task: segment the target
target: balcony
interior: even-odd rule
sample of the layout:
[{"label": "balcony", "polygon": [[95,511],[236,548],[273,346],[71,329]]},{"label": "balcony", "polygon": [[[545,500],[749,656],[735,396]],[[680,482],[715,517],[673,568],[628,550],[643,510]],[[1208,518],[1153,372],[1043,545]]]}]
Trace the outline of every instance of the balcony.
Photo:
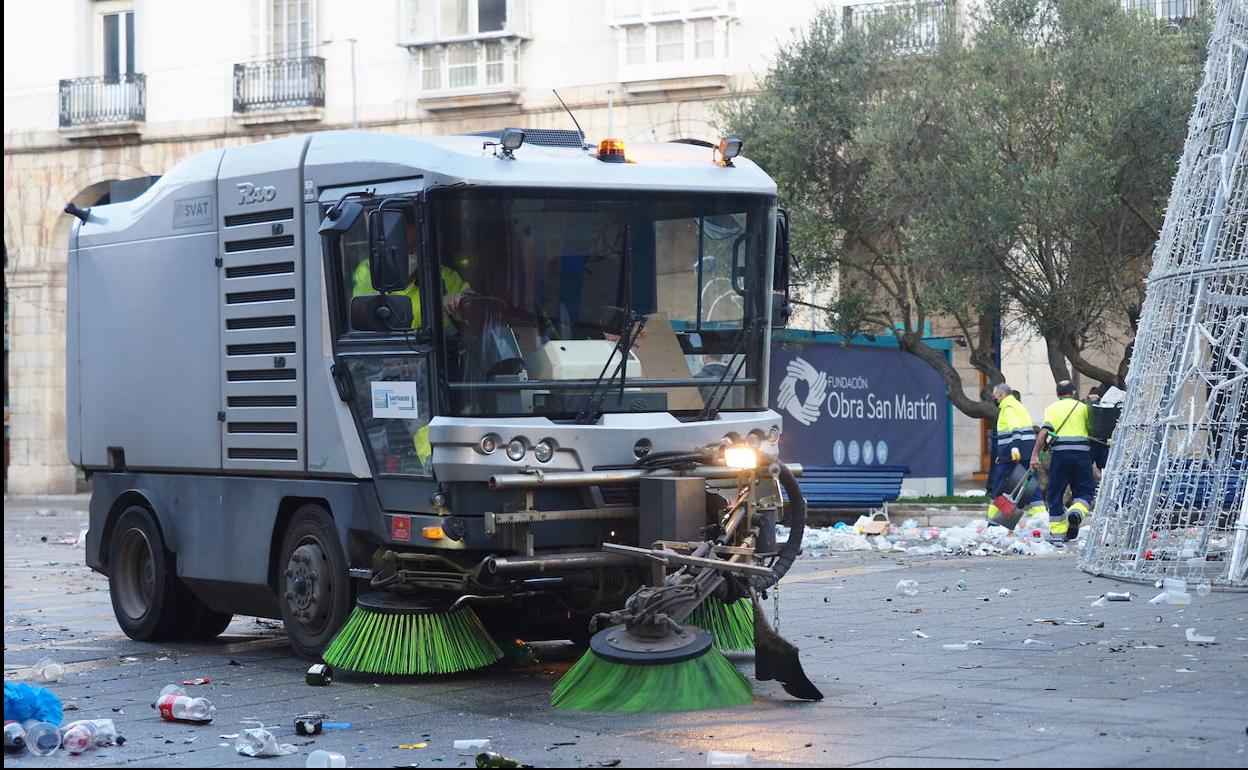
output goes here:
[{"label": "balcony", "polygon": [[59,124],[62,134],[71,139],[132,135],[140,132],[146,116],[146,80],[144,74],[130,73],[123,75],[85,77],[59,80],[60,105]]},{"label": "balcony", "polygon": [[1136,12],[1149,17],[1153,17],[1164,23],[1177,26],[1183,26],[1200,14],[1204,5],[1203,0],[1122,0],[1122,7],[1129,12]]},{"label": "balcony", "polygon": [[235,64],[233,107],[236,117],[245,125],[322,119],[325,102],[325,60],[320,57],[302,57]]},{"label": "balcony", "polygon": [[863,32],[884,28],[890,30],[898,51],[910,53],[929,52],[935,50],[942,38],[956,21],[956,8],[954,3],[941,0],[884,0],[886,1],[846,5],[843,9],[843,25],[846,30],[853,29]]}]

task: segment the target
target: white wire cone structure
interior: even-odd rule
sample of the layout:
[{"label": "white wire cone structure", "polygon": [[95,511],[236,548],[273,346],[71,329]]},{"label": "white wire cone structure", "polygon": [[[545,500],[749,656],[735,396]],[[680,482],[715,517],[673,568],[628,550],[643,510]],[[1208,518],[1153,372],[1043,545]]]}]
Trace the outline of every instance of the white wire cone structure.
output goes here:
[{"label": "white wire cone structure", "polygon": [[1179,577],[1225,587],[1248,588],[1248,168],[1248,136],[1248,0],[1223,0],[1209,45],[1209,56],[1157,248],[1127,379],[1127,398],[1117,427],[1080,566],[1092,574],[1149,582],[1164,577]]}]

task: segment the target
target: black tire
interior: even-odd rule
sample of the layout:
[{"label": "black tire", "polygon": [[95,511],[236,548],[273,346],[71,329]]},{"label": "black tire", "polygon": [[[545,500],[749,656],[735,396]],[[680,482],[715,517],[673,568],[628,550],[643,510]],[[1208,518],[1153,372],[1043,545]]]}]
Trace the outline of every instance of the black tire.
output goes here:
[{"label": "black tire", "polygon": [[214,611],[192,594],[189,590],[182,587],[185,595],[182,605],[184,609],[179,628],[179,638],[189,641],[208,641],[220,635],[232,622],[233,614]]},{"label": "black tire", "polygon": [[346,561],[333,519],[322,507],[305,504],[294,513],[284,532],[279,556],[276,588],[289,641],[296,654],[307,659],[317,659],[347,619],[351,610],[352,590]]},{"label": "black tire", "polygon": [[181,592],[172,555],[166,548],[152,512],[135,504],[123,512],[113,529],[109,550],[109,577],[110,595],[116,619],[123,632],[135,641],[166,641],[178,638]]}]

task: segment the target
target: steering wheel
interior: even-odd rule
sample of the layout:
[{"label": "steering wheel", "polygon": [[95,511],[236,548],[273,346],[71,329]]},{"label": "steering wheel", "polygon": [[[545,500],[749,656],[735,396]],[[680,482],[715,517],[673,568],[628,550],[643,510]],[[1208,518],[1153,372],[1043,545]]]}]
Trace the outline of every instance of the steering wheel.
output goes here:
[{"label": "steering wheel", "polygon": [[507,306],[504,302],[494,297],[468,292],[461,297],[457,317],[452,319],[461,330],[467,330],[477,334],[481,333],[491,316],[497,317],[502,315],[506,310]]}]

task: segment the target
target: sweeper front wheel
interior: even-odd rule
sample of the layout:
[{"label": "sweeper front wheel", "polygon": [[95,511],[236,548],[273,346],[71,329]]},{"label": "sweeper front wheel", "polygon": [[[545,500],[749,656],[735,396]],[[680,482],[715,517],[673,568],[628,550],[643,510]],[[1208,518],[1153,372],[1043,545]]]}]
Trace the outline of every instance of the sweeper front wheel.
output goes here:
[{"label": "sweeper front wheel", "polygon": [[322,652],[346,621],[351,609],[351,587],[346,561],[333,520],[323,508],[315,505],[304,505],[295,512],[288,524],[283,538],[278,565],[277,583],[283,620],[292,649],[302,658],[319,660]]}]

